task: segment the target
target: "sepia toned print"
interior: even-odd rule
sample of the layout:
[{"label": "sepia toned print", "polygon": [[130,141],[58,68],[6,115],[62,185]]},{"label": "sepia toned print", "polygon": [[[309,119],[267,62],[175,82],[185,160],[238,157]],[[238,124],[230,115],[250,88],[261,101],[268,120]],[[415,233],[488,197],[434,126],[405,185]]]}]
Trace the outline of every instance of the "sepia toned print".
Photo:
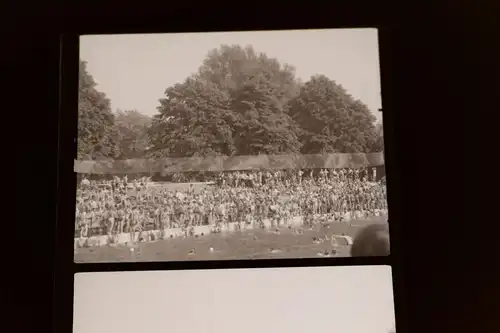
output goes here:
[{"label": "sepia toned print", "polygon": [[[375,29],[346,29],[342,30],[321,30],[182,34],[81,36],[78,151],[73,170],[78,173],[77,200],[75,219],[75,262],[158,261],[328,257],[389,255],[389,243],[382,126],[380,114],[380,92],[377,33]],[[373,223],[386,229],[386,236],[371,232]]]}]

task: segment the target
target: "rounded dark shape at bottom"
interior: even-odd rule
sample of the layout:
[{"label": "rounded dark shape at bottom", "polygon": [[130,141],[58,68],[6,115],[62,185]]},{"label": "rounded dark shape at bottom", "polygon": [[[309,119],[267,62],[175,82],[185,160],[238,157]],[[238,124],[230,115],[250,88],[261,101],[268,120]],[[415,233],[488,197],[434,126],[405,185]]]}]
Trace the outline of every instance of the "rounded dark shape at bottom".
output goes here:
[{"label": "rounded dark shape at bottom", "polygon": [[390,253],[390,244],[389,227],[387,223],[376,223],[364,227],[358,232],[353,241],[353,245],[351,247],[350,253],[352,257],[384,256],[388,256]]}]

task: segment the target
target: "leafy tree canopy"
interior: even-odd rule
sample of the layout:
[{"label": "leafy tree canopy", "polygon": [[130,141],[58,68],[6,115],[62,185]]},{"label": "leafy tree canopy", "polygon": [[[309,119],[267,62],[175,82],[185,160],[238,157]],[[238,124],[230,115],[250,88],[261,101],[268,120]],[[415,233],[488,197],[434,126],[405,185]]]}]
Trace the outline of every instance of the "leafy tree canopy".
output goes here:
[{"label": "leafy tree canopy", "polygon": [[290,66],[283,66],[275,59],[269,58],[264,54],[258,54],[250,47],[222,45],[220,49],[211,50],[197,72],[181,84],[168,88],[165,93],[165,97],[160,100],[159,114],[155,118],[149,133],[155,156],[182,157],[186,156],[272,154],[286,152],[298,152],[300,148],[295,124],[288,114],[288,102],[299,92],[299,84],[295,78],[294,69]]},{"label": "leafy tree canopy", "polygon": [[127,110],[125,111],[117,110],[115,117],[114,126],[115,133],[118,137],[116,138],[119,143],[120,155],[120,159],[126,159],[141,158],[144,156],[149,145],[148,130],[152,120],[150,117],[141,113],[136,110]]},{"label": "leafy tree canopy", "polygon": [[384,151],[384,134],[383,125],[380,121],[376,126],[375,133],[375,140],[371,150],[375,152],[380,152]]},{"label": "leafy tree canopy", "polygon": [[78,159],[94,159],[109,158],[118,159],[207,156],[219,156],[302,153],[307,154],[330,153],[363,153],[383,151],[383,130],[381,125],[374,126],[375,118],[365,104],[348,94],[343,87],[324,75],[316,75],[304,84],[295,77],[295,68],[254,50],[251,46],[223,45],[209,52],[197,71],[182,82],[167,88],[159,102],[158,113],[151,118],[134,110],[111,112],[110,103],[105,94],[96,90],[96,82],[87,71],[85,62],[80,60],[79,131]]},{"label": "leafy tree canopy", "polygon": [[91,160],[107,158],[118,158],[120,154],[117,138],[117,133],[113,126],[114,122],[114,116],[110,108],[110,102],[104,93],[100,92],[96,89],[96,83],[93,78],[87,71],[86,62],[80,60],[79,69],[79,92],[78,115],[78,148],[77,153],[78,159],[82,159]]},{"label": "leafy tree canopy", "polygon": [[233,142],[231,125],[234,121],[234,117],[230,110],[230,99],[227,93],[211,82],[191,77],[181,84],[177,84],[166,89],[164,98],[160,99],[159,114],[154,116],[152,125],[149,130],[149,137],[152,147],[150,155],[157,157],[167,156],[172,157],[201,156],[222,154],[226,155],[235,150]]},{"label": "leafy tree canopy", "polygon": [[290,114],[300,128],[300,138],[303,143],[302,153],[312,154],[321,153],[362,153],[371,152],[373,146],[376,139],[376,130],[374,124],[375,118],[365,104],[349,95],[341,85],[323,75],[316,75],[303,85],[298,96],[291,101]]}]

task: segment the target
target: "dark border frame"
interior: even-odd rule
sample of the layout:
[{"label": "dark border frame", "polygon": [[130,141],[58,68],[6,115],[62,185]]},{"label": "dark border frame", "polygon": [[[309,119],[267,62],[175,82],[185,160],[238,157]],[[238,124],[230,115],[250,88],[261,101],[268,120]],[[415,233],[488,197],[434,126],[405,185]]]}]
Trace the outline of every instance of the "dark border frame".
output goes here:
[{"label": "dark border frame", "polygon": [[[154,270],[211,269],[282,267],[378,265],[388,265],[392,267],[395,305],[398,331],[407,332],[403,326],[405,322],[405,307],[403,263],[404,253],[402,227],[398,222],[403,219],[403,203],[401,199],[402,178],[400,178],[403,153],[395,143],[402,130],[399,126],[403,114],[395,112],[391,101],[393,97],[392,88],[391,29],[387,26],[365,25],[360,24],[352,25],[343,24],[325,27],[320,24],[317,28],[377,27],[379,31],[379,48],[381,72],[382,102],[385,142],[385,160],[387,172],[388,199],[390,214],[391,255],[387,257],[369,258],[295,259],[250,260],[233,260],[186,262],[153,262],[74,264],[73,256],[74,223],[64,223],[74,220],[74,214],[76,186],[76,175],[73,171],[73,162],[76,156],[76,149],[78,86],[79,33],[64,34],[61,38],[61,58],[59,132],[58,207],[56,249],[55,322],[62,323],[68,322],[57,318],[72,318],[73,278],[74,274],[81,272]],[[191,27],[187,28],[168,29],[169,32],[208,31],[229,30],[216,28],[202,30]],[[162,32],[166,30],[141,29],[133,28],[121,28],[105,31]],[[250,25],[241,30],[264,30],[254,28]],[[81,32],[98,32],[98,28]],[[71,327],[64,327],[70,331]]]},{"label": "dark border frame", "polygon": [[[172,26],[203,30],[210,26],[216,30],[235,29],[239,26],[283,28],[295,24],[297,28],[339,26],[347,22],[352,25],[381,24],[390,28],[389,56],[380,60],[390,59],[391,99],[383,98],[397,111],[397,142],[391,142],[402,155],[398,157],[402,196],[391,201],[397,200],[404,222],[397,225],[402,237],[401,265],[394,265],[397,327],[399,331],[420,333],[467,332],[497,332],[499,300],[498,221],[495,208],[498,204],[497,175],[492,172],[492,152],[498,151],[498,124],[495,120],[495,98],[498,94],[498,69],[499,49],[495,43],[499,29],[494,8],[483,2],[440,2],[426,3],[350,2],[262,3],[240,4],[175,2],[158,4],[134,3],[133,7],[122,1],[118,5],[112,1],[94,7],[86,3],[57,4],[45,3],[29,7],[18,13],[6,11],[15,18],[13,29],[7,29],[7,45],[3,53],[8,77],[6,106],[23,122],[23,132],[16,131],[8,145],[16,150],[16,179],[8,174],[7,181],[13,180],[17,203],[14,233],[9,234],[3,254],[7,264],[4,275],[16,280],[6,288],[9,302],[8,313],[18,331],[35,331],[52,325],[57,333],[72,330],[72,277],[59,274],[72,270],[71,264],[65,266],[59,253],[54,273],[57,151],[57,118],[59,82],[60,34],[95,31],[118,32],[176,30]],[[396,276],[396,270],[404,273],[404,285]],[[405,317],[397,300],[404,300]],[[31,232],[35,223],[39,223],[36,232]],[[16,123],[7,123],[14,130]]]}]

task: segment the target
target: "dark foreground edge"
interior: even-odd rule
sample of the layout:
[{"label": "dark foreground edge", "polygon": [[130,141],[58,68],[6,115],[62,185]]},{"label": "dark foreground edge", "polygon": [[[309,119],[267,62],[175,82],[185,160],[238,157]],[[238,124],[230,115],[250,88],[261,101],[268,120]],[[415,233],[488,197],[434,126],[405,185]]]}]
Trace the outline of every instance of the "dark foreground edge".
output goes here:
[{"label": "dark foreground edge", "polygon": [[342,266],[359,266],[386,265],[390,261],[390,257],[358,257],[354,258],[350,257],[340,258],[335,258],[273,259],[241,260],[190,261],[158,262],[137,262],[115,263],[96,263],[74,264],[74,272],[105,272],[128,271],[139,271],[144,270],[148,271],[167,270],[196,270],[219,269],[237,269],[287,267],[308,267],[327,266],[331,267]]}]

